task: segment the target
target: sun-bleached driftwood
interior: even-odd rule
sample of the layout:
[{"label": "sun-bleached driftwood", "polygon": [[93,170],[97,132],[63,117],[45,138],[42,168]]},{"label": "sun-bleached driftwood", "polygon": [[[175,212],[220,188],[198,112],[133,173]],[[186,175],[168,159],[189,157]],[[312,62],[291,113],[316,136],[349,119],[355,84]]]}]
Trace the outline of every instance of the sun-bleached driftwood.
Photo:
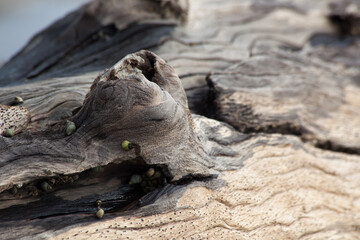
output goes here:
[{"label": "sun-bleached driftwood", "polygon": [[236,64],[223,72],[213,74],[208,79],[214,95],[215,113],[218,118],[229,123],[240,130],[247,132],[279,132],[300,135],[305,141],[311,141],[321,147],[359,153],[360,149],[360,105],[358,101],[360,90],[356,82],[338,73],[338,69],[333,69],[326,65],[292,53],[288,54],[278,54],[256,56],[247,62]]},{"label": "sun-bleached driftwood", "polygon": [[[94,1],[60,20],[33,38],[30,43],[0,70],[0,104],[11,105],[15,96],[21,96],[31,116],[21,115],[17,124],[21,130],[12,138],[0,137],[0,190],[0,234],[6,239],[222,239],[356,239],[359,234],[360,159],[359,154],[360,108],[358,52],[356,1],[275,1],[200,0],[194,1],[130,1]],[[151,166],[163,171],[167,182],[145,195],[128,182],[131,174],[143,172]],[[57,186],[49,193],[41,192],[36,196],[18,196],[11,191],[14,184],[25,184],[18,191],[26,194],[24,187],[64,175],[73,178],[80,176],[75,182]],[[105,215],[100,221],[94,218],[97,199],[102,199]],[[78,129],[68,137],[65,132],[66,121],[73,121]],[[124,151],[120,145],[124,139],[137,144],[135,149]],[[93,171],[101,164],[103,172]]]},{"label": "sun-bleached driftwood", "polygon": [[[96,78],[85,98],[83,105],[74,116],[67,120],[75,123],[76,130],[70,137],[66,133],[66,123],[62,122],[40,133],[19,135],[18,137],[1,139],[2,153],[2,164],[0,182],[0,191],[8,189],[15,184],[27,183],[31,180],[48,177],[46,170],[50,170],[54,174],[69,174],[78,173],[97,166],[112,163],[120,163],[130,159],[136,159],[150,165],[167,166],[164,170],[172,180],[176,181],[187,176],[201,176],[205,177],[219,173],[213,169],[216,161],[212,155],[221,151],[221,147],[216,151],[200,140],[205,138],[201,132],[194,133],[193,121],[187,105],[187,99],[179,78],[171,67],[151,52],[143,51],[126,57],[104,73]],[[121,146],[122,141],[129,141],[137,146],[134,151],[125,151]],[[172,156],[176,156],[176,161],[169,161]]]}]

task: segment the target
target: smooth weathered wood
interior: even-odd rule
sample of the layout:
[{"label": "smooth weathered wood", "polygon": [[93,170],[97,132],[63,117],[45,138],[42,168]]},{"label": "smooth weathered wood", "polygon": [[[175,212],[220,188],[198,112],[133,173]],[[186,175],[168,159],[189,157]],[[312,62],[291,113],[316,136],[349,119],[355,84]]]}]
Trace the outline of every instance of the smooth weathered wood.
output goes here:
[{"label": "smooth weathered wood", "polygon": [[[59,173],[77,173],[96,166],[108,164],[103,173],[83,172],[75,183],[57,187],[49,193],[33,197],[18,198],[7,191],[0,193],[0,233],[6,239],[122,239],[131,238],[154,239],[188,238],[203,239],[355,239],[359,234],[359,129],[358,38],[349,35],[356,34],[356,20],[349,31],[339,31],[339,26],[356,15],[351,15],[352,0],[330,5],[331,1],[260,1],[214,0],[178,1],[159,1],[95,1],[72,13],[40,33],[13,59],[0,70],[0,103],[10,105],[15,95],[23,97],[25,107],[30,111],[31,119],[26,129],[11,138],[0,138],[4,163],[1,168],[3,190],[22,179],[38,184]],[[170,180],[181,180],[162,185],[146,196],[127,184],[132,173],[143,173],[150,165],[163,170]],[[141,159],[135,151],[123,152],[120,145],[126,134],[141,146]],[[96,198],[104,199],[105,216],[101,221],[94,219]],[[79,130],[69,137],[63,132],[67,120],[74,120]],[[167,64],[150,52],[140,52],[130,56],[109,70],[120,58],[144,48],[149,49],[165,60]],[[154,113],[181,124],[172,127],[171,122],[148,121]],[[157,93],[147,100],[140,93],[147,84]],[[174,103],[183,119],[167,110],[153,108],[157,104],[174,109]],[[119,106],[132,106],[132,98],[143,104],[138,108],[130,108],[124,113]],[[132,91],[127,100],[121,99],[129,86],[138,86],[138,91]],[[140,79],[144,86],[124,81],[133,77]],[[161,87],[166,92],[163,104],[159,99]],[[126,70],[126,61],[133,61],[132,72]],[[188,112],[186,100],[191,112],[218,119],[214,120]],[[37,155],[34,165],[26,161]],[[124,160],[132,160],[133,164],[118,164]],[[109,88],[119,93],[113,99]],[[327,21],[336,14],[338,22]],[[153,78],[152,68],[161,78]]]}]

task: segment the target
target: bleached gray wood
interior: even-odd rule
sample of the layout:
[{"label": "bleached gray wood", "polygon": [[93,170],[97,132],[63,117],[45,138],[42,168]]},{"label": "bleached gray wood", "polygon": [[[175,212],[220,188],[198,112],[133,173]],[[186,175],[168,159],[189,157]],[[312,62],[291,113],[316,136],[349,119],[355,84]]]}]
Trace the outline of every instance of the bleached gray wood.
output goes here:
[{"label": "bleached gray wood", "polygon": [[[15,96],[21,96],[32,118],[19,124],[21,131],[12,138],[0,137],[1,157],[0,232],[5,239],[66,239],[137,238],[150,239],[159,238],[269,239],[273,238],[296,239],[351,239],[358,236],[359,156],[359,97],[358,40],[356,36],[356,15],[351,13],[355,7],[350,0],[330,6],[330,1],[239,1],[235,0],[159,1],[130,1],[94,1],[60,20],[33,38],[25,48],[0,70],[0,104],[11,105]],[[19,198],[7,190],[15,183],[32,182],[36,185],[59,174],[80,173],[80,178],[73,183],[55,187],[50,193],[41,192],[37,197],[23,196]],[[147,163],[163,170],[170,182],[145,196],[128,184],[131,174],[144,172],[148,167]],[[104,200],[105,217],[101,221],[94,219],[97,198]],[[73,120],[79,129],[69,137],[65,134],[66,120]],[[137,143],[140,148],[125,152],[120,145],[124,139]],[[340,32],[338,26],[349,20],[352,24],[350,30]],[[107,164],[103,172],[93,172],[90,168]],[[340,22],[327,21],[335,15]],[[113,65],[131,52],[120,64]]]}]

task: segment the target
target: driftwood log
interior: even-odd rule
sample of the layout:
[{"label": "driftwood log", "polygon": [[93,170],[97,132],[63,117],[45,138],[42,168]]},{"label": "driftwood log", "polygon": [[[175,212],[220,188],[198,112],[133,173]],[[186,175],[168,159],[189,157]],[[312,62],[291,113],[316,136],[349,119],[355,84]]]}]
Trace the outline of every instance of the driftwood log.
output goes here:
[{"label": "driftwood log", "polygon": [[[0,69],[0,171],[0,239],[312,239],[358,239],[360,235],[360,50],[359,46],[360,6],[359,1],[304,1],[206,0],[189,1],[181,0],[160,1],[144,0],[106,1],[95,0],[59,20],[37,35],[15,56]],[[99,206],[106,211],[102,219],[94,218]],[[138,184],[129,184],[136,175],[144,179]],[[149,169],[153,169],[158,178],[148,177]],[[121,146],[128,140],[132,147]],[[13,130],[14,137],[9,137],[9,129]],[[24,101],[13,101],[19,95]]]}]

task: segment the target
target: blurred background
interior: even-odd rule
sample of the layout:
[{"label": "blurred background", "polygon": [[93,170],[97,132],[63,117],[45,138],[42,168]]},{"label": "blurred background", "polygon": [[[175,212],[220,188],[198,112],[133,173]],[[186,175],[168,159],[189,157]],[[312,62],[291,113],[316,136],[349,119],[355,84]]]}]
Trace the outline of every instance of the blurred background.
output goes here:
[{"label": "blurred background", "polygon": [[89,1],[90,0],[30,0],[0,0],[0,66],[2,65],[21,49],[30,39],[33,35],[63,16],[80,6]]}]

